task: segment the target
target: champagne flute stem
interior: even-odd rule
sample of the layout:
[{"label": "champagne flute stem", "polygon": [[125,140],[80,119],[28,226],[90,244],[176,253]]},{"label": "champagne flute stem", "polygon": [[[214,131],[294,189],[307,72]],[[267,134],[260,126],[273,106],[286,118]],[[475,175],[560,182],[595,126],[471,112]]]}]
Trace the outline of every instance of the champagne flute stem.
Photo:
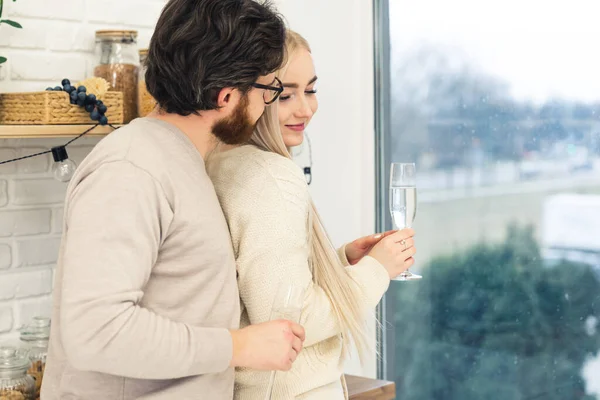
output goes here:
[{"label": "champagne flute stem", "polygon": [[271,400],[272,393],[275,379],[276,371],[271,371],[269,383],[267,388],[267,392],[265,398],[265,400]]},{"label": "champagne flute stem", "polygon": [[[266,400],[271,400],[273,390],[274,386],[276,371],[271,371],[269,382],[267,388],[265,399]],[[300,323],[302,316],[302,310],[298,316],[298,319],[293,322]]]}]

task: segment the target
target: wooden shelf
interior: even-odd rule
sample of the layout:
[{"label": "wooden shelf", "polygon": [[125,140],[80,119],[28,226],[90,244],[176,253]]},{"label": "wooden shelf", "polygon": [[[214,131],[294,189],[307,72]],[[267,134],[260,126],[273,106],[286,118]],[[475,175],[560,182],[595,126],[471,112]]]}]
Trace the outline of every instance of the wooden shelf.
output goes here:
[{"label": "wooden shelf", "polygon": [[346,375],[345,377],[347,384],[350,400],[392,400],[396,398],[395,382],[391,382],[349,375]]},{"label": "wooden shelf", "polygon": [[[76,136],[82,133],[86,130],[94,126],[93,124],[83,124],[81,125],[0,125],[0,138],[41,138],[64,137],[71,137]],[[97,126],[85,136],[103,136],[113,131],[113,129],[109,126]],[[117,128],[122,125],[113,125]]]}]

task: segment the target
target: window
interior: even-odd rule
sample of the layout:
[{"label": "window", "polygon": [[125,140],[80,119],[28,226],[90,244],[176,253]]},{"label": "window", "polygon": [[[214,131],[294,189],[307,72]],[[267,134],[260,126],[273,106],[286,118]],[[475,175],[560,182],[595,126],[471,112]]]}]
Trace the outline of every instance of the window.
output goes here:
[{"label": "window", "polygon": [[379,173],[378,196],[380,228],[391,229],[387,197],[390,162],[415,162],[417,166],[417,264],[411,269],[424,276],[421,281],[393,282],[384,302],[385,322],[382,334],[383,362],[379,374],[396,382],[399,400],[545,400],[600,399],[600,140],[600,58],[596,43],[600,33],[598,1],[591,0],[551,2],[539,0],[490,2],[478,0],[376,0],[376,23]]}]

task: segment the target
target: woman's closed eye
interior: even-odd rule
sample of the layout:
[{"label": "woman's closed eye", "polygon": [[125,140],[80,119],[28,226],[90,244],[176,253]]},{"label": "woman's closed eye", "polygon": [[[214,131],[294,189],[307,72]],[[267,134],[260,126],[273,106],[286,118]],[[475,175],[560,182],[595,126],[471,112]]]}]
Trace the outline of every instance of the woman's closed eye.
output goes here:
[{"label": "woman's closed eye", "polygon": [[[282,93],[279,98],[279,101],[284,102],[289,100],[293,98],[295,94],[291,93]],[[315,95],[317,92],[317,90],[313,88],[314,89],[307,89],[304,93],[307,95]]]}]

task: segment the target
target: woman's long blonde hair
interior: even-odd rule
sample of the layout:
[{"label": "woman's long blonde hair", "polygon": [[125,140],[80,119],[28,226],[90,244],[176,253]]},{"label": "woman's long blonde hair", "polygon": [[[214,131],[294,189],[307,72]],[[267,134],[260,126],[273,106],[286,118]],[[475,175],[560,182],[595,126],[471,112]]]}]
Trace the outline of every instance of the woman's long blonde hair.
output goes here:
[{"label": "woman's long blonde hair", "polygon": [[[360,298],[351,289],[356,286],[342,264],[322,224],[321,219],[311,200],[309,218],[309,235],[310,257],[309,261],[314,283],[324,290],[332,305],[342,332],[343,348],[344,357],[348,356],[352,341],[356,345],[360,359],[364,361],[368,351],[368,341],[366,331],[365,305],[361,303]],[[292,159],[290,149],[286,147],[280,129],[277,111],[277,101],[272,105],[267,107],[263,115],[258,121],[250,143],[264,150]],[[311,51],[309,44],[303,37],[294,31],[287,30],[286,49],[288,63],[296,50],[303,49]],[[285,64],[276,74],[280,79],[284,76],[289,64]]]}]

